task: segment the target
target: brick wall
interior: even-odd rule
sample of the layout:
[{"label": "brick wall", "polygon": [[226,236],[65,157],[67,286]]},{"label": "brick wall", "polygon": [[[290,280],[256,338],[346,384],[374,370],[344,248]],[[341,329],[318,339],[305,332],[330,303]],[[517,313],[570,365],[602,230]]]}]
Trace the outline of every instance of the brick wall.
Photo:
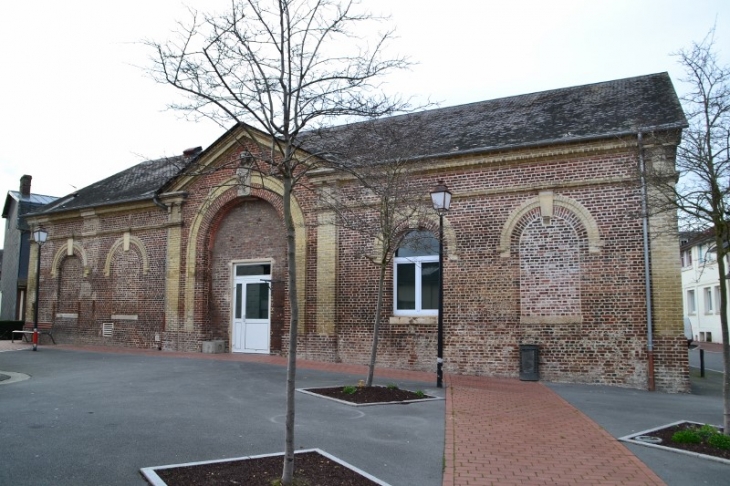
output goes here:
[{"label": "brick wall", "polygon": [[[445,372],[517,377],[520,344],[538,344],[541,349],[541,377],[554,381],[596,383],[643,388],[648,384],[646,308],[636,148],[627,140],[423,162],[415,177],[427,189],[443,178],[453,193],[452,209],[446,214],[444,280]],[[231,338],[231,263],[253,259],[273,262],[271,353],[287,353],[289,322],[286,245],[280,195],[275,188],[236,186],[234,168],[207,172],[176,188],[188,193],[178,212],[166,213],[151,203],[148,208],[99,216],[60,220],[51,226],[51,238],[43,250],[42,291],[79,286],[78,318],[63,324],[62,340],[199,351],[201,340]],[[361,214],[374,215],[373,200],[342,176],[323,174],[303,181],[295,195],[301,220],[297,228],[300,315],[298,349],[300,357],[365,364],[369,359],[377,291],[378,267],[364,257],[374,252],[374,237],[333,225],[330,210],[319,205],[311,184],[329,184],[347,200],[358,202]],[[681,344],[680,310],[675,316],[672,281],[677,259],[670,236],[653,240],[654,304],[673,303],[662,311],[654,350],[657,388],[670,391],[687,391],[687,355]],[[436,317],[393,316],[392,265],[387,269],[378,359],[379,366],[436,371]],[[52,263],[69,238],[74,238],[74,257],[79,261],[51,274]],[[413,221],[411,226],[438,235],[438,217],[426,213]],[[101,336],[102,323],[115,322],[113,337]],[[234,160],[241,147],[220,155],[220,161]],[[128,317],[112,321],[119,312]]]}]

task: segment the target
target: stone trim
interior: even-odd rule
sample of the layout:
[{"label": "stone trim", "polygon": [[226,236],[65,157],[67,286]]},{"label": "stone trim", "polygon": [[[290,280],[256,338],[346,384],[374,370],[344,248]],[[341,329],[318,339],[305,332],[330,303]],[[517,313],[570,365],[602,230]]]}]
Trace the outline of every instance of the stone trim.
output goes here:
[{"label": "stone trim", "polygon": [[[184,287],[184,330],[191,333],[194,329],[195,303],[195,283],[199,235],[205,223],[211,221],[214,214],[209,214],[216,200],[222,197],[240,182],[237,176],[233,176],[210,190],[206,199],[191,221],[188,236],[187,250],[185,267],[183,271],[185,276]],[[291,195],[291,214],[295,228],[296,277],[299,300],[299,322],[304,322],[305,311],[306,281],[306,254],[307,238],[304,213],[294,194]],[[283,197],[283,184],[274,178],[263,174],[258,174],[252,184],[251,190],[258,189]]]},{"label": "stone trim", "polygon": [[[88,276],[90,272],[87,255],[81,244],[77,242],[73,242],[73,239],[69,238],[66,243],[65,243],[59,247],[54,256],[51,267],[51,277],[57,277],[62,259],[67,256],[78,254],[78,255],[82,262],[83,274],[84,278]],[[70,243],[73,246],[69,246]]]},{"label": "stone trim", "polygon": [[578,324],[582,324],[583,320],[582,315],[549,316],[526,316],[522,315],[520,318],[520,324],[527,325],[559,325]]},{"label": "stone trim", "polygon": [[437,325],[438,321],[438,316],[391,316],[388,322],[392,325]]},{"label": "stone trim", "polygon": [[[583,225],[586,231],[590,253],[600,253],[601,247],[605,244],[600,238],[597,222],[586,208],[578,202],[572,199],[558,195],[552,195],[552,207],[560,206],[565,208],[576,215]],[[522,218],[533,209],[537,208],[546,209],[545,201],[551,196],[547,193],[553,194],[549,191],[540,192],[542,196],[542,202],[539,195],[526,201],[512,212],[508,217],[503,227],[500,239],[500,243],[498,250],[500,257],[505,258],[510,257],[511,247],[510,242],[514,229]]]},{"label": "stone trim", "polygon": [[111,265],[114,253],[122,246],[124,251],[128,251],[130,245],[134,245],[138,249],[142,262],[143,267],[142,269],[144,275],[148,274],[149,268],[148,254],[144,243],[137,237],[132,235],[127,231],[122,238],[117,239],[108,252],[104,268],[104,276],[109,277],[111,273]]}]

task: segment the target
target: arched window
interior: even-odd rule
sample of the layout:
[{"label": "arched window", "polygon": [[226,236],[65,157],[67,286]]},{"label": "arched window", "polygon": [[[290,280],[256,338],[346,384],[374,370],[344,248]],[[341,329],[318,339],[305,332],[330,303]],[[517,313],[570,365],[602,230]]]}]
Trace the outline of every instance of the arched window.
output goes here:
[{"label": "arched window", "polygon": [[426,231],[411,231],[405,236],[401,245],[396,251],[394,262],[394,315],[438,315],[438,293],[440,274],[438,259],[438,240],[430,233]]}]

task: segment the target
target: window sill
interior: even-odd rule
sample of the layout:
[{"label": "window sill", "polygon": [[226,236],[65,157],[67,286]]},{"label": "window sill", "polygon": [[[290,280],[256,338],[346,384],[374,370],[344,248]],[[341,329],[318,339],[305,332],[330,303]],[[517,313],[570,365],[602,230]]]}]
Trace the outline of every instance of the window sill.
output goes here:
[{"label": "window sill", "polygon": [[524,325],[552,325],[575,324],[580,324],[583,322],[582,315],[568,315],[564,316],[520,316],[520,323]]},{"label": "window sill", "polygon": [[438,320],[438,316],[391,316],[389,321],[391,325],[415,325],[419,324],[430,325],[436,325]]}]

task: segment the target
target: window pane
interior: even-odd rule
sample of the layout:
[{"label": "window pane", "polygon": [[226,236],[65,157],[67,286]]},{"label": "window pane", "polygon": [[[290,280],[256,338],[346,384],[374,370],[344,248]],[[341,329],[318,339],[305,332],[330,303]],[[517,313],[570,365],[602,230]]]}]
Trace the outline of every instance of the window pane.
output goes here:
[{"label": "window pane", "polygon": [[422,309],[438,309],[438,294],[440,273],[439,270],[439,264],[437,263],[422,263],[421,272],[421,277]]},{"label": "window pane", "polygon": [[693,290],[688,290],[687,293],[687,304],[688,312],[691,313],[695,313],[696,311],[695,298],[695,291]]},{"label": "window pane", "polygon": [[265,283],[260,283],[256,284],[246,284],[246,319],[267,319],[269,310],[269,293],[268,285]]},{"label": "window pane", "polygon": [[410,257],[415,256],[438,255],[439,249],[438,239],[433,236],[429,231],[410,231],[404,238],[400,246],[396,252],[396,257]]},{"label": "window pane", "polygon": [[236,294],[235,301],[235,319],[240,319],[242,314],[242,284],[236,284],[236,288],[235,290]]},{"label": "window pane", "polygon": [[236,276],[241,276],[264,275],[270,275],[270,264],[262,264],[258,265],[240,265],[236,266]]},{"label": "window pane", "polygon": [[397,289],[397,310],[412,310],[416,308],[415,295],[415,264],[397,264],[397,281],[396,285]]}]

